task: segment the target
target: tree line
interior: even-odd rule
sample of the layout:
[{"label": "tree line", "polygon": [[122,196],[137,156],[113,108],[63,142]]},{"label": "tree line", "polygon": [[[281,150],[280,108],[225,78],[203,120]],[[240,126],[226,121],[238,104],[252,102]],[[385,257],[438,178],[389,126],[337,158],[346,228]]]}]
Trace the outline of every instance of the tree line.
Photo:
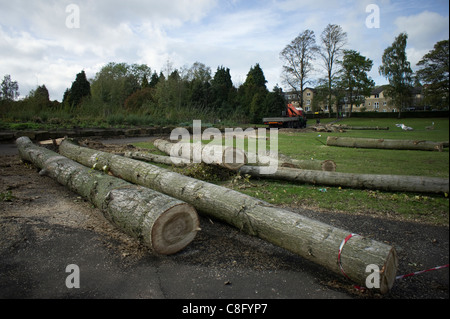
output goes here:
[{"label": "tree line", "polygon": [[229,68],[219,66],[213,75],[210,67],[198,62],[189,67],[175,68],[168,62],[163,71],[157,72],[144,64],[131,64],[110,62],[101,68],[92,79],[87,79],[86,73],[82,71],[77,75],[70,88],[66,89],[61,102],[50,101],[48,89],[43,85],[30,92],[26,98],[20,101],[14,101],[17,95],[8,99],[11,108],[18,107],[28,107],[31,113],[42,114],[49,110],[58,110],[77,115],[83,114],[111,119],[111,122],[120,122],[120,119],[133,114],[135,119],[139,117],[165,124],[177,124],[181,121],[187,123],[198,117],[209,122],[228,120],[240,123],[259,123],[262,117],[280,115],[285,106],[282,89],[276,86],[271,92],[267,87],[264,72],[258,63],[251,67],[244,83],[237,87],[233,84]]},{"label": "tree line", "polygon": [[[102,119],[112,124],[120,124],[124,119],[133,120],[135,124],[174,124],[187,123],[197,118],[210,122],[227,120],[236,123],[260,123],[263,117],[279,116],[286,107],[282,89],[278,85],[269,92],[263,70],[258,63],[251,67],[243,84],[233,85],[229,68],[220,65],[213,74],[211,68],[199,62],[176,69],[169,61],[159,73],[144,64],[132,64],[109,62],[91,79],[87,79],[85,72],[81,71],[63,95],[62,102],[50,101],[48,89],[42,85],[33,90],[22,100],[17,100],[19,93],[18,83],[12,80],[10,75],[6,75],[1,83],[0,102],[3,118],[13,114],[21,114],[22,120],[38,119],[45,122],[56,115],[67,118],[80,117]],[[347,42],[347,35],[339,25],[329,24],[322,33],[318,45],[313,31],[307,30],[301,33],[280,52],[280,58],[283,62],[282,80],[289,90],[302,95],[307,86],[315,86],[316,91],[312,107],[317,109],[326,104],[330,113],[341,112],[344,101],[352,106],[363,102],[364,98],[370,95],[375,83],[368,75],[373,66],[373,61],[354,50],[345,49]],[[407,34],[402,32],[384,52],[379,72],[389,80],[386,93],[399,108],[407,106],[411,87],[423,84],[426,103],[438,109],[449,107],[449,53],[448,40],[438,42],[434,47],[417,65],[421,68],[414,74],[406,57]],[[311,75],[317,59],[324,68],[324,77],[315,80]],[[299,99],[300,106],[304,107],[303,99]]]}]

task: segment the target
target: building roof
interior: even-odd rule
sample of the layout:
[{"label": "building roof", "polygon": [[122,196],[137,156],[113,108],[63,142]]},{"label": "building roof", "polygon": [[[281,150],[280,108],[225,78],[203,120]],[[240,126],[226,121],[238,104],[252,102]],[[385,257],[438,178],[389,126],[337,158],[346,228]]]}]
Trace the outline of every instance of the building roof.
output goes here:
[{"label": "building roof", "polygon": [[379,93],[383,92],[388,85],[383,85],[381,86],[377,86],[372,90],[371,94],[374,95],[381,94]]}]

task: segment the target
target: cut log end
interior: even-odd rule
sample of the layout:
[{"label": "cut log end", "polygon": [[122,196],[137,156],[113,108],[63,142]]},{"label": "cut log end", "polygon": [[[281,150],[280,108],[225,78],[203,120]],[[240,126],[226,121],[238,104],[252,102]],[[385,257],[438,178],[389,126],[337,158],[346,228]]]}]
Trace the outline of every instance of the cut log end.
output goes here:
[{"label": "cut log end", "polygon": [[335,172],[337,166],[335,162],[331,160],[327,160],[323,162],[322,163],[322,170],[324,171]]},{"label": "cut log end", "polygon": [[385,264],[382,270],[382,277],[379,279],[381,280],[380,287],[380,291],[383,295],[384,294],[388,293],[392,288],[395,282],[397,273],[398,265],[398,259],[396,251],[393,247],[387,256]]},{"label": "cut log end", "polygon": [[246,155],[244,151],[240,149],[232,147],[228,147],[224,149],[223,153],[221,166],[231,170],[236,171],[246,164],[248,160]]},{"label": "cut log end", "polygon": [[158,253],[164,255],[170,255],[178,252],[183,249],[191,243],[200,229],[198,216],[195,208],[188,204],[180,204],[169,209],[156,220],[152,229],[151,239],[153,250]]}]

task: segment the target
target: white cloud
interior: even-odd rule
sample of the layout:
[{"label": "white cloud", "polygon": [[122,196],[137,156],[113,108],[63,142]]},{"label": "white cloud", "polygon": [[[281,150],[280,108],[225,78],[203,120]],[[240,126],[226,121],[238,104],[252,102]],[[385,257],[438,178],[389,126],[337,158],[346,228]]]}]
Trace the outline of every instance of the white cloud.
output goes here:
[{"label": "white cloud", "polygon": [[447,39],[449,35],[449,16],[442,16],[440,13],[425,11],[415,15],[398,17],[394,22],[397,27],[397,32],[407,32],[409,39],[409,44],[420,50],[421,49],[429,49],[439,40]]},{"label": "white cloud", "polygon": [[394,22],[397,28],[397,34],[401,32],[406,32],[408,35],[408,44],[407,53],[408,59],[411,63],[413,70],[417,68],[416,65],[423,57],[426,54],[433,49],[435,43],[442,40],[449,38],[449,16],[444,16],[435,12],[425,11],[415,15],[405,16],[398,17]]},{"label": "white cloud", "polygon": [[[170,1],[150,0],[144,1],[94,0],[35,0],[0,0],[0,77],[9,73],[19,84],[22,97],[39,84],[46,84],[52,99],[61,99],[65,88],[69,87],[77,74],[83,69],[92,78],[102,65],[111,62],[144,63],[156,71],[162,70],[168,59],[177,68],[199,61],[210,67],[213,73],[219,65],[230,68],[235,85],[243,82],[251,66],[260,63],[268,81],[268,89],[281,82],[281,64],[279,53],[289,42],[306,29],[314,30],[318,43],[322,30],[330,23],[341,25],[348,34],[348,49],[355,49],[375,62],[371,75],[376,79],[383,50],[391,44],[398,33],[408,31],[408,56],[413,64],[432,48],[436,42],[448,37],[448,2],[439,0],[430,2],[377,0],[381,13],[381,29],[369,29],[365,27],[366,6],[375,1],[287,0],[188,0]],[[73,3],[80,8],[80,29],[66,28],[66,6]]]}]

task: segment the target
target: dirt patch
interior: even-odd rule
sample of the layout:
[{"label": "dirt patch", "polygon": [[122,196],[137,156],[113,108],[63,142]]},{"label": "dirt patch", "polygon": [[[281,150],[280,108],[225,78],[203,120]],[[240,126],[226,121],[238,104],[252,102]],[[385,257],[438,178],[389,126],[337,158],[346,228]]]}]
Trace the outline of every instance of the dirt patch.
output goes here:
[{"label": "dirt patch", "polygon": [[[18,155],[10,156],[0,156],[0,193],[4,195],[0,201],[0,270],[0,282],[8,287],[10,293],[3,295],[23,297],[25,290],[32,298],[35,291],[47,291],[43,282],[52,281],[41,276],[31,281],[20,276],[17,269],[24,269],[24,273],[30,273],[30,268],[51,269],[50,262],[41,256],[33,258],[34,250],[26,250],[36,244],[51,251],[57,249],[70,251],[71,247],[67,241],[50,241],[62,235],[75,237],[73,245],[86,245],[86,250],[93,249],[89,258],[102,258],[92,264],[92,275],[99,266],[114,270],[114,275],[106,278],[101,294],[93,297],[113,297],[117,290],[127,291],[120,280],[126,279],[131,282],[126,297],[165,298],[188,298],[192,296],[204,298],[348,298],[423,299],[433,298],[448,299],[449,276],[446,269],[398,280],[390,294],[382,296],[356,290],[351,283],[284,250],[256,238],[250,237],[227,225],[202,217],[202,230],[192,244],[182,252],[172,257],[157,257],[151,254],[141,244],[119,231],[104,218],[100,211],[74,193],[47,177],[41,177],[33,166],[21,162]],[[396,246],[399,256],[399,275],[448,264],[449,246],[449,228],[362,215],[347,215],[341,212],[327,212],[291,207],[289,209],[321,221]],[[159,278],[144,288],[141,283],[143,271],[146,277]],[[124,150],[123,146],[107,146],[108,150],[120,153]],[[171,286],[172,275],[185,283]],[[28,266],[26,259],[33,260],[38,266]],[[86,242],[76,239],[79,234],[85,235]],[[84,295],[76,297],[92,297],[92,289]],[[26,282],[26,287],[20,287],[17,282]],[[306,291],[300,292],[300,284]],[[103,144],[96,147],[106,149]],[[189,291],[179,291],[189,287]]]},{"label": "dirt patch", "polygon": [[[7,194],[0,203],[0,225],[2,229],[2,239],[14,234],[15,222],[19,222],[31,225],[41,223],[63,227],[87,230],[94,230],[112,239],[116,242],[120,242],[124,249],[124,254],[131,254],[130,249],[135,254],[144,253],[144,249],[133,240],[119,231],[104,218],[100,211],[76,194],[69,191],[63,186],[49,178],[40,176],[37,169],[31,165],[21,161],[18,156],[0,156],[0,194]],[[46,236],[46,231],[36,228],[37,240]],[[6,246],[11,245],[11,241],[0,240],[0,248],[7,248]]]}]

